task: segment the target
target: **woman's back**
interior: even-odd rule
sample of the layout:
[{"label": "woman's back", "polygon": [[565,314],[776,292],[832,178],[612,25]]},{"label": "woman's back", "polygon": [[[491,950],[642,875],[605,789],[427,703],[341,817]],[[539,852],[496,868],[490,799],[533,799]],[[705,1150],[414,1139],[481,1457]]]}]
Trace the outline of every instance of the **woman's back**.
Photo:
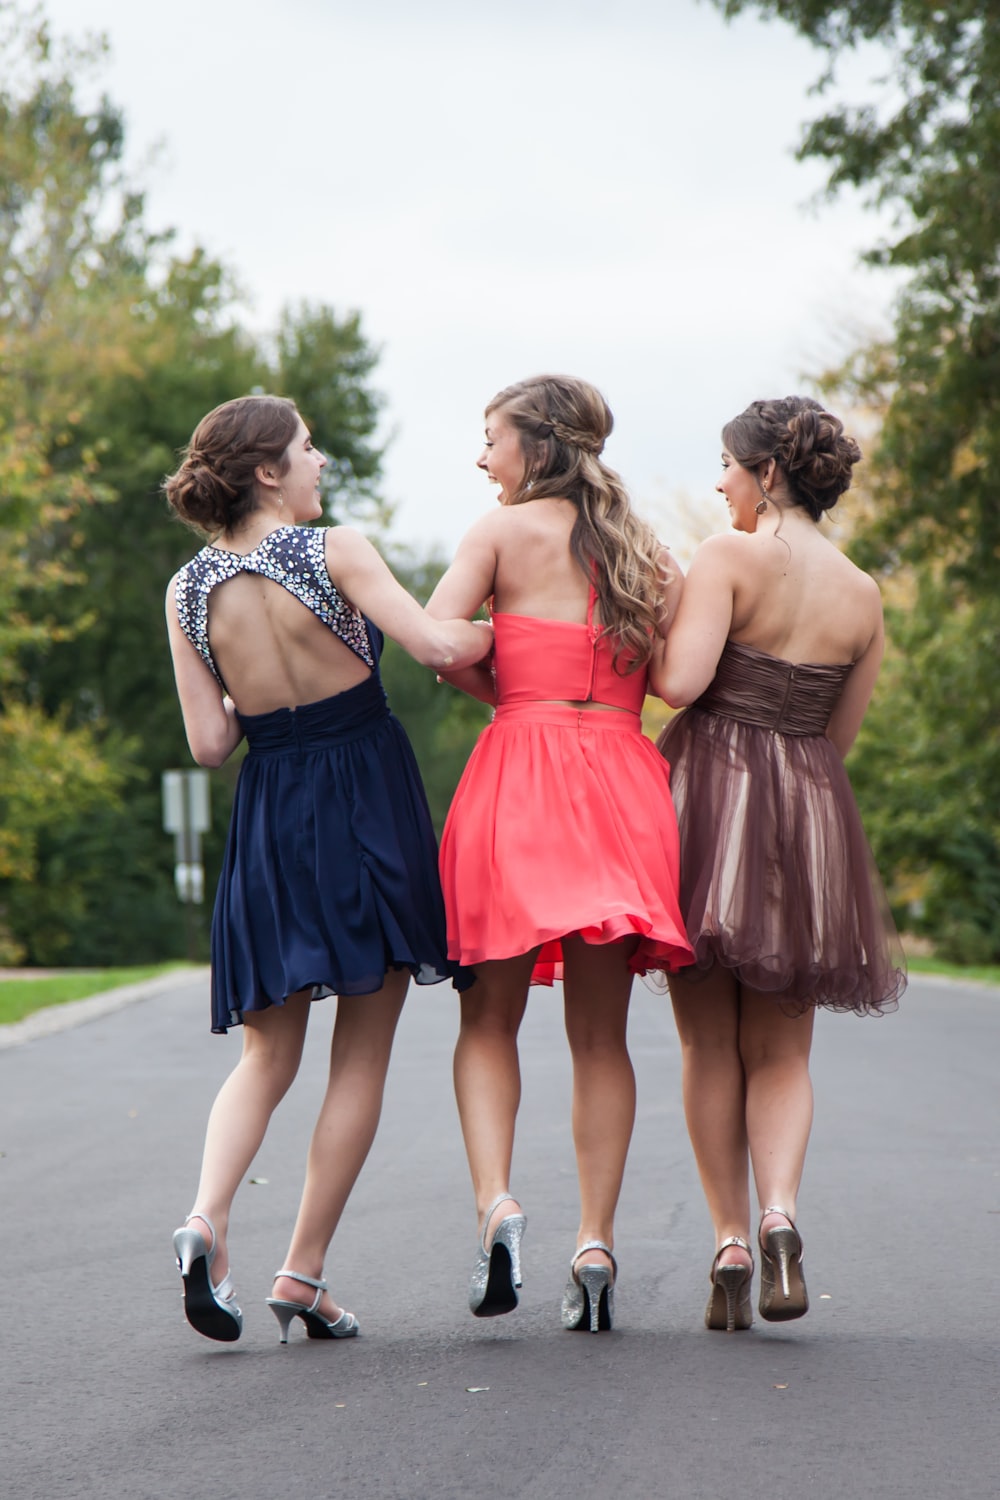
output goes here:
[{"label": "woman's back", "polygon": [[210,647],[228,691],[242,714],[261,714],[279,707],[294,707],[341,693],[367,678],[372,670],[362,657],[281,584],[261,576],[242,573],[213,589],[208,608],[208,630]]},{"label": "woman's back", "polygon": [[732,619],[728,638],[787,661],[839,664],[858,661],[871,641],[882,615],[877,586],[833,545],[806,516],[800,522],[793,513],[784,517],[781,528],[774,532],[761,529],[751,535],[736,533],[718,540],[725,543],[734,556]]},{"label": "woman's back", "polygon": [[587,621],[590,587],[586,575],[570,549],[570,538],[578,511],[568,499],[543,499],[497,510],[489,519],[496,556],[493,599],[493,611],[583,624]]}]

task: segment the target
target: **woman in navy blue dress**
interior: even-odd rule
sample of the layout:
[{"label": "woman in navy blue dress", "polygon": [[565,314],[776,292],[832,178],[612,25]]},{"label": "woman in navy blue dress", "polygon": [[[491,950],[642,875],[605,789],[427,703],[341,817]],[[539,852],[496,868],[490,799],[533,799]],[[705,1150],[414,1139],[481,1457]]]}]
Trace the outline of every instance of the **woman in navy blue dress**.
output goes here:
[{"label": "woman in navy blue dress", "polygon": [[394,1031],[409,982],[463,981],[447,954],[435,839],[416,763],[402,727],[389,711],[378,670],[383,630],[426,666],[439,671],[473,663],[490,650],[492,631],[465,621],[433,621],[400,586],[370,543],[350,528],[308,526],[322,514],[319,483],[324,463],[292,401],[252,395],[225,403],[201,420],[179,469],[163,486],[175,514],[211,539],[167,586],[166,611],[176,682],[191,754],[203,766],[218,767],[247,739],[212,923],[212,1031],[242,1025],[243,1052],[211,1110],[195,1207],[174,1237],[188,1322],[209,1339],[236,1340],[243,1324],[230,1277],[227,1241],[231,1203],[263,1140],[271,1115],[298,1071],[312,999],[338,995],[328,1087],[310,1146],[304,1191],[287,1256],[269,1299],[285,1343],[292,1318],[300,1317],[312,1339],[355,1335],[358,1321],[331,1299],[322,1272],[325,1253],[375,1134]]}]

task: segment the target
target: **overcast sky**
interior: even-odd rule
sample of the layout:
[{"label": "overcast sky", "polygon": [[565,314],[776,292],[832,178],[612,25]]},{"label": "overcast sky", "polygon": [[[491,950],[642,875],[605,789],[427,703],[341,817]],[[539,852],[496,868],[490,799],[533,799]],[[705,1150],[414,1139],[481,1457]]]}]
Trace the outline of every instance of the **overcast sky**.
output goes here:
[{"label": "overcast sky", "polygon": [[[757,396],[789,394],[884,324],[892,285],[857,260],[884,227],[855,200],[809,206],[824,178],[820,166],[793,160],[802,124],[822,107],[808,92],[822,58],[783,25],[745,17],[730,26],[704,0],[413,0],[171,0],[43,0],[57,34],[106,31],[112,50],[100,84],[126,115],[130,161],[146,185],[149,225],[176,228],[180,250],[197,241],[232,268],[248,294],[247,325],[268,330],[283,305],[303,298],[361,312],[365,334],[382,353],[373,383],[385,395],[385,493],[397,506],[397,539],[450,552],[469,523],[494,503],[494,492],[476,470],[485,401],[510,381],[547,370],[582,375],[601,387],[617,418],[607,455],[667,542],[682,546],[677,497],[686,496],[724,526],[722,503],[714,494],[721,424]],[[855,61],[850,84],[861,96],[876,59]]]}]

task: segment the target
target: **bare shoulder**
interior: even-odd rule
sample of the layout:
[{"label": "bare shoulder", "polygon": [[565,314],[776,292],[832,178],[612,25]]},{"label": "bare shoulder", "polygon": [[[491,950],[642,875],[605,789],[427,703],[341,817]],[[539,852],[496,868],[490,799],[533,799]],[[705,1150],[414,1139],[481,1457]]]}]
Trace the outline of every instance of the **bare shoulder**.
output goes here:
[{"label": "bare shoulder", "polygon": [[755,555],[754,540],[751,536],[733,531],[710,536],[700,543],[696,550],[689,568],[689,574],[727,573],[733,569],[743,573],[753,562]]},{"label": "bare shoulder", "polygon": [[359,556],[371,549],[372,545],[363,534],[352,527],[344,525],[326,526],[324,541],[327,558],[340,555],[346,558]]},{"label": "bare shoulder", "polygon": [[863,603],[876,610],[881,611],[882,603],[880,586],[875,578],[857,565],[845,554],[834,548],[838,560],[837,566],[841,569],[844,583],[854,592],[859,603]]}]

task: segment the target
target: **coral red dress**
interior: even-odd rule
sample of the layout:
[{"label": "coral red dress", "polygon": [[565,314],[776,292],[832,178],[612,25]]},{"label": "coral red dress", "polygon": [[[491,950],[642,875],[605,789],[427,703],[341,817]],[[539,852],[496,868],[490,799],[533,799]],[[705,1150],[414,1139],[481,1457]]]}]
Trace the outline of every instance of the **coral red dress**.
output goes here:
[{"label": "coral red dress", "polygon": [[[447,916],[449,956],[467,965],[524,954],[540,945],[531,982],[550,984],[562,974],[561,939],[573,933],[596,945],[640,935],[631,963],[632,973],[676,969],[693,961],[678,903],[678,837],[667,765],[641,729],[640,713],[646,690],[645,668],[623,677],[613,667],[611,647],[593,622],[595,592],[591,589],[587,624],[500,613],[494,614],[496,699],[495,719],[480,735],[454,797],[441,840],[440,866]],[[606,705],[582,710],[547,700],[555,699]]]}]

